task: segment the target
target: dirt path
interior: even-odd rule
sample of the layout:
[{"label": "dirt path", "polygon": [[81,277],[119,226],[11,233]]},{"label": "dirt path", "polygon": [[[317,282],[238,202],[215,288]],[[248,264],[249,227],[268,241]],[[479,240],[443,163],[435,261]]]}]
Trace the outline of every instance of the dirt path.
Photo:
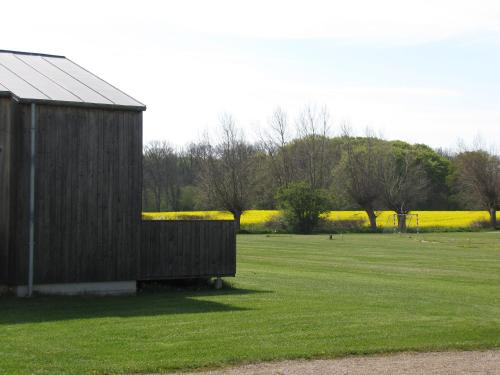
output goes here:
[{"label": "dirt path", "polygon": [[477,374],[500,375],[500,350],[491,350],[489,351],[447,352],[419,353],[404,353],[389,355],[362,357],[352,357],[328,360],[313,360],[307,361],[303,360],[262,363],[211,371],[191,373],[197,375],[225,375],[229,374],[246,375],[262,375],[266,374],[279,375],[303,375],[307,374],[322,375],[363,375],[367,374],[372,375],[404,374],[408,375],[447,374]]}]

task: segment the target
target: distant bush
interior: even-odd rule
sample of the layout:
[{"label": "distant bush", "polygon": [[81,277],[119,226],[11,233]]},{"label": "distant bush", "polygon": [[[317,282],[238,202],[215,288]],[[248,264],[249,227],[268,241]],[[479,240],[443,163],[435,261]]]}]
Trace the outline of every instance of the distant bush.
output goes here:
[{"label": "distant bush", "polygon": [[326,191],[321,189],[315,189],[302,182],[290,184],[288,187],[280,189],[276,195],[276,199],[280,207],[283,211],[286,222],[292,231],[305,234],[310,233],[314,230],[318,223],[321,214],[328,212],[331,200]]},{"label": "distant bush", "polygon": [[287,223],[284,217],[280,215],[281,216],[276,216],[269,220],[264,223],[264,228],[273,232],[285,232],[287,229]]},{"label": "distant bush", "polygon": [[490,221],[486,220],[475,220],[470,225],[472,229],[491,229],[491,225]]}]

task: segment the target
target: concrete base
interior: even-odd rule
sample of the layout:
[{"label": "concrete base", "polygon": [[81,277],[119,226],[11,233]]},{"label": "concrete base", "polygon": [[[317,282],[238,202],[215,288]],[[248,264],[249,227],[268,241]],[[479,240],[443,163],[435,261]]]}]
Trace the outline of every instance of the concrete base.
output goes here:
[{"label": "concrete base", "polygon": [[[92,295],[128,295],[135,294],[137,290],[137,285],[135,280],[133,281],[103,282],[81,283],[55,284],[41,284],[33,286],[33,292],[37,294],[50,295],[81,295],[85,294]],[[13,290],[16,296],[21,297],[27,296],[28,292],[28,287],[24,285],[14,287]]]},{"label": "concrete base", "polygon": [[215,281],[215,289],[219,290],[220,289],[221,289],[223,285],[222,280],[220,277],[217,277]]}]

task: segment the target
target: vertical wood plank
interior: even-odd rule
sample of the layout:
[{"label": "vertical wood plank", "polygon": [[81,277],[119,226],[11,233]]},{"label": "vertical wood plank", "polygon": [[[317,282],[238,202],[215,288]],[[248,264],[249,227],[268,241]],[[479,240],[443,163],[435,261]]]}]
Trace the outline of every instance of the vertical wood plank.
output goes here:
[{"label": "vertical wood plank", "polygon": [[0,283],[7,283],[8,279],[8,264],[10,236],[10,211],[11,189],[11,167],[12,163],[11,152],[12,141],[11,137],[12,115],[12,106],[10,98],[0,98]]}]

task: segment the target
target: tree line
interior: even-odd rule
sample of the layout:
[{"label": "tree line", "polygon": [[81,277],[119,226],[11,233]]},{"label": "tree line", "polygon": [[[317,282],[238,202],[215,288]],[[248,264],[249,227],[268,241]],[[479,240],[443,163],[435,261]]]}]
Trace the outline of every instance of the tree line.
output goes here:
[{"label": "tree line", "polygon": [[154,141],[144,147],[143,211],[226,210],[232,213],[238,225],[243,211],[250,209],[283,209],[290,225],[298,232],[310,232],[316,224],[320,214],[329,210],[365,210],[372,230],[377,230],[377,211],[391,210],[397,215],[399,227],[404,228],[407,214],[414,210],[438,210],[483,209],[489,211],[491,227],[496,228],[496,212],[500,205],[500,157],[494,152],[479,148],[454,152],[433,149],[427,145],[385,140],[369,132],[362,136],[354,136],[346,124],[340,126],[340,136],[331,136],[331,121],[327,110],[307,107],[291,122],[286,112],[279,108],[271,116],[267,129],[261,133],[257,142],[249,142],[230,114],[221,116],[216,138],[207,136],[180,149],[176,149],[166,142]]}]

